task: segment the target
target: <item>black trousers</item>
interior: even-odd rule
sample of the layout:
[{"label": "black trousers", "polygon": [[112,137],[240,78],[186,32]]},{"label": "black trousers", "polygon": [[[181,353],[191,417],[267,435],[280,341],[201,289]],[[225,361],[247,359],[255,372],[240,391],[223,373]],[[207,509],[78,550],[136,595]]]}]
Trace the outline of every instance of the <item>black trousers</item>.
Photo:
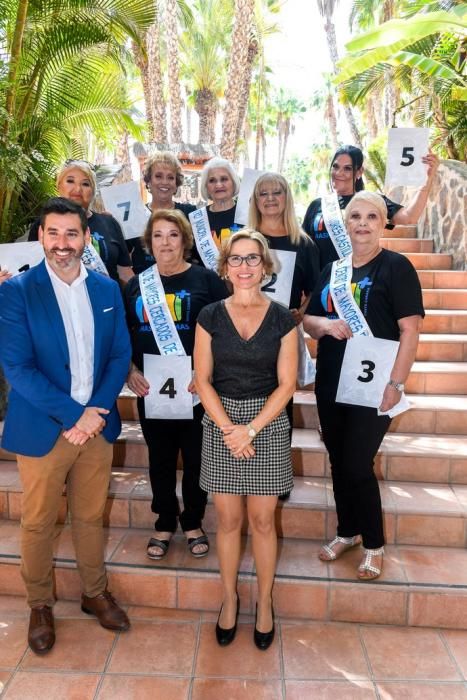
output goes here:
[{"label": "black trousers", "polygon": [[[138,408],[142,430],[149,452],[149,473],[153,496],[151,510],[159,516],[155,524],[157,531],[176,532],[178,517],[183,531],[194,530],[201,527],[207,500],[207,493],[200,488],[199,484],[202,438],[202,428],[201,421],[205,411],[201,404],[195,407],[193,420],[176,420],[146,419],[144,415],[144,399],[138,399]],[[176,494],[176,481],[177,459],[181,450],[183,465],[182,487],[183,509],[181,512]]]},{"label": "black trousers", "polygon": [[379,487],[374,471],[374,459],[392,420],[386,416],[378,416],[376,409],[337,403],[317,394],[317,406],[325,445],[329,454],[338,522],[337,534],[342,537],[350,537],[361,534],[364,548],[375,549],[384,545],[383,519]]}]

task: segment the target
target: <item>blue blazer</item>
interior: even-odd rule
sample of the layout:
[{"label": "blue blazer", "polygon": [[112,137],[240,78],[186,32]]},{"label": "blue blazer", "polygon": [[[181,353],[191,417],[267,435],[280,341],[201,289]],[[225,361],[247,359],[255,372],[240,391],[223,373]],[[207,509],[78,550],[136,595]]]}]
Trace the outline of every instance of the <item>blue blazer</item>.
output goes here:
[{"label": "blue blazer", "polygon": [[[48,272],[43,261],[23,274],[15,277],[0,286],[0,361],[11,388],[3,433],[2,446],[9,451],[28,456],[42,457],[51,450],[61,432],[71,428],[82,415],[85,408],[71,397],[71,377],[68,348],[63,320]],[[102,435],[110,442],[116,441],[121,429],[121,423],[115,403],[128,372],[131,354],[131,348],[120,291],[117,283],[99,273],[88,271],[86,283],[94,317],[94,382],[92,396],[87,405],[110,409]]]}]

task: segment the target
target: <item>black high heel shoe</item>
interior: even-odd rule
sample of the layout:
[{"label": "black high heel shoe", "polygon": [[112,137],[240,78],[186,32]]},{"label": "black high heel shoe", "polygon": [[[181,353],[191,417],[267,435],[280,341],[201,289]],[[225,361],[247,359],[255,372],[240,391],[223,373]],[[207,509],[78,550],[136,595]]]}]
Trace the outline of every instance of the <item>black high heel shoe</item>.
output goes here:
[{"label": "black high heel shoe", "polygon": [[272,606],[272,622],[273,620],[271,631],[264,633],[258,631],[256,626],[257,620],[257,603],[256,605],[255,621],[254,634],[254,641],[257,648],[264,651],[268,649],[272,643],[274,638],[275,632],[274,614],[274,610]]},{"label": "black high heel shoe", "polygon": [[226,646],[230,644],[234,639],[236,635],[240,604],[238,593],[237,594],[237,607],[236,612],[235,623],[233,627],[227,629],[220,626],[219,623],[220,616],[223,608],[222,604],[219,614],[218,619],[216,626],[216,637],[218,644],[222,646]]}]

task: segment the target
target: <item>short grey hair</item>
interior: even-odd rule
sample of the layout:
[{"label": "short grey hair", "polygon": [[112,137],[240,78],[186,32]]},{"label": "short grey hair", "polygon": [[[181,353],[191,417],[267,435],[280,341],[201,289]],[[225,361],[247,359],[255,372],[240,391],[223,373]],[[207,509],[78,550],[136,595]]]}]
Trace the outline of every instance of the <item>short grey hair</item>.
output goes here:
[{"label": "short grey hair", "polygon": [[216,156],[206,162],[201,173],[201,179],[200,188],[203,199],[208,200],[209,196],[207,192],[207,181],[211,170],[217,168],[222,168],[228,171],[234,185],[233,197],[238,194],[240,187],[240,179],[231,162],[223,158]]}]

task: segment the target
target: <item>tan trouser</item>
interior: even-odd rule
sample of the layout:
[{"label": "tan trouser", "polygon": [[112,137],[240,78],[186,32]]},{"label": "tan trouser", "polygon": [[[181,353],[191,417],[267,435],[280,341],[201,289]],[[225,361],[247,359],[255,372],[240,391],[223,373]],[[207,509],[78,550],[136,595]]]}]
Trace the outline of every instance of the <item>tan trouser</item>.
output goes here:
[{"label": "tan trouser", "polygon": [[27,591],[28,605],[33,606],[54,604],[52,568],[53,564],[53,544],[55,528],[64,484],[67,483],[67,497],[72,526],[72,537],[84,594],[92,597],[100,594],[106,587],[107,582],[104,563],[104,551],[103,516],[109,485],[113,447],[100,435],[80,447],[72,445],[61,435],[51,451],[43,457],[29,457],[17,455],[18,467],[23,487],[23,497],[21,527],[22,575]]}]

